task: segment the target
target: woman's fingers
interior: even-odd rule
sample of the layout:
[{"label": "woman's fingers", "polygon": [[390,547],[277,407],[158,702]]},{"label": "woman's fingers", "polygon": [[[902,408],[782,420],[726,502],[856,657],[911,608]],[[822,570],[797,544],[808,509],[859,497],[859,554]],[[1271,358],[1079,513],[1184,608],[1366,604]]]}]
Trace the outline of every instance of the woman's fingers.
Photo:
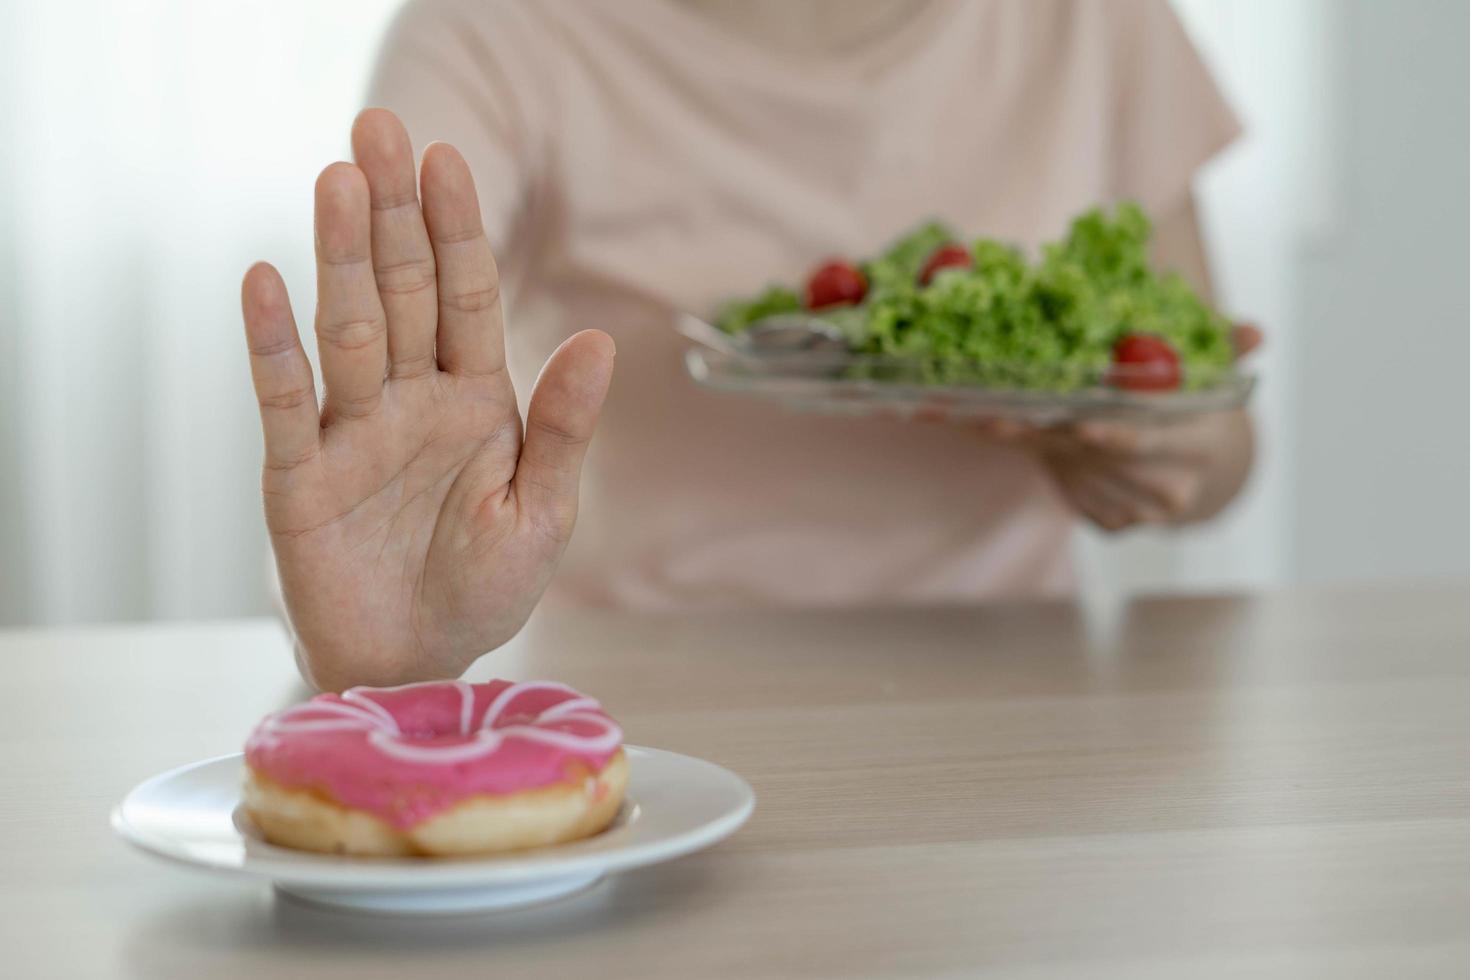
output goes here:
[{"label": "woman's fingers", "polygon": [[264,434],[267,467],[287,470],[312,457],[319,447],[319,418],[312,372],[298,335],[285,286],[278,272],[267,263],[257,263],[248,270],[242,284],[242,306],[253,380]]},{"label": "woman's fingers", "polygon": [[1237,358],[1242,358],[1259,348],[1264,342],[1264,333],[1260,328],[1252,324],[1239,324],[1233,330],[1231,336],[1232,343]]},{"label": "woman's fingers", "polygon": [[1198,467],[1166,460],[1124,462],[1106,457],[1095,460],[1092,464],[1100,476],[1127,496],[1139,520],[1150,523],[1175,523],[1187,517],[1197,505],[1203,486],[1202,476]]},{"label": "woman's fingers", "polygon": [[380,303],[371,256],[371,212],[367,179],[355,165],[336,162],[325,169],[318,179],[315,193],[318,296],[316,327],[326,399],[324,414],[327,420],[371,415],[381,403],[387,360],[386,316]]},{"label": "woman's fingers", "polygon": [[1076,425],[1070,432],[1081,448],[1122,456],[1133,457],[1157,454],[1170,446],[1172,441],[1162,425],[1144,425],[1104,421],[1088,421]]},{"label": "woman's fingers", "polygon": [[504,325],[500,302],[498,271],[482,225],[477,195],[469,168],[458,152],[446,143],[433,143],[425,151],[421,174],[423,211],[438,269],[438,364],[445,371],[472,376],[505,375]]},{"label": "woman's fingers", "polygon": [[1143,459],[1164,458],[1196,463],[1208,456],[1211,449],[1210,419],[1207,415],[1179,421],[1145,424],[1103,421],[1090,421],[1077,424],[1070,433],[1080,447],[1126,459]]},{"label": "woman's fingers", "polygon": [[389,374],[394,377],[412,377],[436,370],[435,339],[437,320],[436,277],[435,261],[418,198],[415,162],[408,134],[396,115],[384,109],[367,109],[358,115],[352,130],[353,156],[366,178],[371,205],[371,258],[380,301],[387,318]]},{"label": "woman's fingers", "polygon": [[1169,522],[1171,516],[1148,491],[1126,475],[1111,473],[1102,469],[1093,469],[1085,472],[1081,481],[1086,497],[1084,509],[1103,529],[1116,532],[1140,525],[1161,525]]},{"label": "woman's fingers", "polygon": [[1119,506],[1112,493],[1101,488],[1096,474],[1070,466],[1064,466],[1055,472],[1059,487],[1069,503],[1075,510],[1102,530],[1113,532],[1121,531],[1130,524],[1123,508]]},{"label": "woman's fingers", "polygon": [[602,332],[589,330],[579,333],[563,343],[546,363],[533,391],[527,415],[525,437],[513,484],[518,503],[533,520],[559,538],[569,535],[576,511],[578,487],[582,463],[611,380],[615,350],[612,339]]}]

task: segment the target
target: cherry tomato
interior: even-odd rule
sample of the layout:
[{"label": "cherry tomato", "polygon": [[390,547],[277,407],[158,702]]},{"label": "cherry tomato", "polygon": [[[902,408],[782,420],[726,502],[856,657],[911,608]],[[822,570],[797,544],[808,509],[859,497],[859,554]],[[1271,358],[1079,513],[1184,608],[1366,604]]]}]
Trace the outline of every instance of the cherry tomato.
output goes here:
[{"label": "cherry tomato", "polygon": [[1166,340],[1150,334],[1127,334],[1114,345],[1112,358],[1115,366],[1109,377],[1113,386],[1133,391],[1168,391],[1178,389],[1183,379],[1179,356]]},{"label": "cherry tomato", "polygon": [[867,292],[868,285],[865,277],[860,269],[846,261],[833,260],[823,264],[813,271],[807,283],[805,300],[807,309],[815,310],[836,306],[860,304]]},{"label": "cherry tomato", "polygon": [[920,285],[928,286],[939,271],[948,268],[972,268],[973,260],[968,248],[952,242],[939,247],[932,253],[921,270],[918,280]]}]

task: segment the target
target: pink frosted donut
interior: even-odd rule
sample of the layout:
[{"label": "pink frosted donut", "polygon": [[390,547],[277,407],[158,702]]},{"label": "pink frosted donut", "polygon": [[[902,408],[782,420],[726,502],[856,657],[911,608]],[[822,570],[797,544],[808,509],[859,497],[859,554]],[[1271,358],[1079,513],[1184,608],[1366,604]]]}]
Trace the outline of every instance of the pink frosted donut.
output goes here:
[{"label": "pink frosted donut", "polygon": [[598,833],[616,816],[628,779],[620,729],[595,701],[559,683],[496,681],[478,685],[460,681],[419,683],[392,688],[353,688],[340,695],[324,694],[263,719],[246,742],[245,809],[269,842],[305,850],[368,855],[449,855],[482,854],[562,842]]}]

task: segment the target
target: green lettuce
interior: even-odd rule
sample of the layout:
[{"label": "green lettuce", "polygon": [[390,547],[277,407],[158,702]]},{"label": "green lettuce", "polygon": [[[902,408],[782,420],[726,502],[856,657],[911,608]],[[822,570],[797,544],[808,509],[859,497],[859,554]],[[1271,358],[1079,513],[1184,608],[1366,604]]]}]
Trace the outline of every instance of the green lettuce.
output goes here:
[{"label": "green lettuce", "polygon": [[715,325],[727,333],[736,334],[742,332],[761,319],[781,314],[801,312],[803,308],[801,300],[793,290],[779,285],[770,285],[762,294],[747,300],[734,300],[726,304],[717,315]]},{"label": "green lettuce", "polygon": [[[1097,208],[1077,217],[1065,239],[1045,246],[1035,262],[1005,243],[983,238],[972,245],[973,269],[943,269],[927,287],[917,285],[918,275],[930,253],[958,237],[942,224],[927,222],[863,265],[870,289],[863,305],[820,315],[838,324],[856,354],[876,356],[871,363],[902,366],[908,377],[932,383],[988,383],[1069,391],[1099,382],[1109,366],[1113,345],[1128,332],[1163,336],[1180,355],[1188,387],[1204,386],[1233,363],[1229,321],[1210,308],[1178,274],[1155,272],[1148,258],[1151,225],[1140,206],[1124,202],[1110,212]],[[797,311],[801,302],[792,290],[774,287],[753,300],[727,306],[719,326],[736,334],[765,315]],[[875,377],[892,368],[868,368]]]}]

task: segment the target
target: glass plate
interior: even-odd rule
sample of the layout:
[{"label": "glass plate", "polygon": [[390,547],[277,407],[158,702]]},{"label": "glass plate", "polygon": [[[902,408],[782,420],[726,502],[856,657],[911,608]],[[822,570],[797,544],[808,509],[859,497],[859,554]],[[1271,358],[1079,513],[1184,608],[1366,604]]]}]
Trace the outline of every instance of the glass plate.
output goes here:
[{"label": "glass plate", "polygon": [[1042,426],[1102,417],[1163,420],[1238,408],[1248,403],[1256,378],[1234,367],[1203,377],[1186,375],[1182,389],[1165,392],[1128,391],[1106,383],[1113,368],[1087,374],[1075,368],[1050,369],[1046,366],[947,365],[826,350],[749,350],[707,325],[687,317],[679,330],[699,343],[685,353],[686,368],[694,381],[707,388],[777,401],[796,411],[836,415],[905,417],[937,413],[956,418],[1009,419]]}]

